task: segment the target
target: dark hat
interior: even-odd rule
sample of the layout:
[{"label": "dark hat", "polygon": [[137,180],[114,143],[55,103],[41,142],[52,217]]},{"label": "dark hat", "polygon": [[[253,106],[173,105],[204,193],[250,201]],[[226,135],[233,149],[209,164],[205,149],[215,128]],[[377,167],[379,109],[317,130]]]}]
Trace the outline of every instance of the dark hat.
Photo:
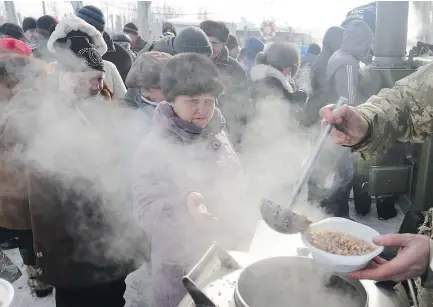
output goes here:
[{"label": "dark hat", "polygon": [[112,35],[112,40],[115,42],[132,43],[132,41],[130,37],[125,33],[116,33]]},{"label": "dark hat", "polygon": [[131,23],[127,23],[124,27],[123,32],[127,33],[131,33],[132,34],[137,35],[139,34],[137,26],[134,23],[130,22]]},{"label": "dark hat", "polygon": [[235,48],[239,47],[239,44],[235,36],[234,36],[230,34],[226,45],[229,50],[231,50]]},{"label": "dark hat", "polygon": [[94,6],[90,5],[89,6],[85,6],[78,10],[77,15],[77,16],[93,26],[102,33],[104,31],[106,22],[105,21],[105,17],[102,11],[98,8]]},{"label": "dark hat", "polygon": [[223,22],[208,20],[201,22],[200,27],[208,37],[214,37],[218,39],[219,41],[223,42],[227,42],[229,37],[229,29]]},{"label": "dark hat", "polygon": [[27,17],[23,19],[22,26],[24,32],[25,32],[29,30],[32,30],[37,28],[36,19],[32,17]]},{"label": "dark hat", "polygon": [[18,40],[26,40],[25,38],[23,29],[18,25],[11,23],[4,23],[4,24],[0,26],[0,35],[4,35]]},{"label": "dark hat", "polygon": [[58,23],[57,19],[49,15],[46,15],[39,18],[36,23],[37,23],[37,29],[40,34],[47,38],[49,37],[55,27]]},{"label": "dark hat", "polygon": [[188,26],[181,30],[178,34],[173,41],[173,47],[176,54],[183,53],[198,53],[206,56],[211,58],[212,52],[212,46],[208,38],[204,32],[200,28],[192,26]]}]

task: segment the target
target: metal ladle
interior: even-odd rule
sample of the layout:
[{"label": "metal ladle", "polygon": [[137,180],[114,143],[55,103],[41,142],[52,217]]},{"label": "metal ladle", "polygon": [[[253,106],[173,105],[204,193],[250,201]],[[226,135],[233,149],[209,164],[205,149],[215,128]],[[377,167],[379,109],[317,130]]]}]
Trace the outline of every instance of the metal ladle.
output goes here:
[{"label": "metal ladle", "polygon": [[[260,210],[263,219],[267,224],[271,228],[278,232],[285,234],[290,234],[305,230],[311,222],[306,218],[293,212],[291,209],[293,204],[296,203],[302,189],[310,176],[316,161],[331,132],[335,125],[328,123],[323,133],[320,137],[317,146],[314,151],[308,159],[306,163],[300,178],[294,188],[288,203],[284,206],[281,206],[267,199],[263,199],[261,203]],[[338,108],[347,102],[347,98],[340,97],[334,107],[334,109]]]}]

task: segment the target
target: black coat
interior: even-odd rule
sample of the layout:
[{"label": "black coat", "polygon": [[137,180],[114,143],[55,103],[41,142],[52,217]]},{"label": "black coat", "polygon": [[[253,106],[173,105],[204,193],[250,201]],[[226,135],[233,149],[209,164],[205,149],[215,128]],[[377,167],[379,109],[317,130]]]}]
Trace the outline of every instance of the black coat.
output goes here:
[{"label": "black coat", "polygon": [[124,82],[125,81],[133,62],[133,59],[130,53],[123,47],[119,44],[114,42],[109,35],[104,32],[104,39],[108,47],[108,51],[103,55],[103,59],[110,62],[114,64],[118,70]]},{"label": "black coat", "polygon": [[225,47],[218,58],[213,60],[219,69],[225,87],[224,94],[218,99],[218,106],[226,120],[230,136],[234,144],[238,143],[241,137],[242,131],[247,120],[252,111],[252,106],[249,89],[248,78],[244,69],[237,60],[229,56],[227,47]]},{"label": "black coat", "polygon": [[137,41],[135,42],[135,46],[134,46],[131,48],[135,53],[139,53],[146,45],[147,43],[142,37],[138,37]]}]

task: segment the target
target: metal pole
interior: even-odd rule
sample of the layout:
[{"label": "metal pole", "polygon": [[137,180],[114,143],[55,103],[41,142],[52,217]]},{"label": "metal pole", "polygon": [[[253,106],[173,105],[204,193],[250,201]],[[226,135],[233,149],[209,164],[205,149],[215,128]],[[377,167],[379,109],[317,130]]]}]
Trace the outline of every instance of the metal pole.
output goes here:
[{"label": "metal pole", "polygon": [[7,22],[12,22],[10,23],[18,24],[18,18],[16,12],[15,5],[13,1],[4,1],[4,5],[6,13],[6,18]]},{"label": "metal pole", "polygon": [[45,1],[42,1],[42,6],[43,14],[45,17],[46,13],[46,6]]},{"label": "metal pole", "polygon": [[148,41],[150,37],[149,24],[149,16],[150,6],[152,1],[138,1],[137,4],[137,17],[138,27],[140,34],[146,42],[147,41]]},{"label": "metal pole", "polygon": [[75,13],[84,6],[83,3],[83,1],[70,1],[72,6]]}]

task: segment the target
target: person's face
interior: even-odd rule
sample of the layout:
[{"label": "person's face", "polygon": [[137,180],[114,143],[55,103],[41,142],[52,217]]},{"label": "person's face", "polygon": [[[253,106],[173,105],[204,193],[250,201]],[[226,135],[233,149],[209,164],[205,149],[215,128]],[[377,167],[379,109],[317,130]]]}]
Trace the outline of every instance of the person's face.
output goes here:
[{"label": "person's face", "polygon": [[164,99],[164,97],[161,89],[160,88],[156,88],[154,89],[149,89],[151,90],[143,89],[141,91],[142,95],[147,98],[154,102],[162,102]]},{"label": "person's face", "polygon": [[230,51],[230,56],[234,58],[234,59],[238,59],[238,58],[240,54],[240,48],[238,47],[236,47],[231,50]]},{"label": "person's face", "polygon": [[77,85],[76,92],[79,96],[95,96],[99,94],[102,90],[104,85],[104,73],[96,71],[89,71],[85,72],[77,73],[76,76],[78,79]]},{"label": "person's face", "polygon": [[208,125],[213,116],[214,111],[216,102],[216,97],[212,94],[204,94],[192,97],[183,95],[177,96],[172,104],[174,111],[178,117],[185,121],[193,124],[203,129]]},{"label": "person's face", "polygon": [[216,38],[211,36],[212,37],[208,37],[210,42],[212,46],[213,52],[211,57],[212,59],[217,58],[220,54],[225,45],[224,43],[220,41]]}]

